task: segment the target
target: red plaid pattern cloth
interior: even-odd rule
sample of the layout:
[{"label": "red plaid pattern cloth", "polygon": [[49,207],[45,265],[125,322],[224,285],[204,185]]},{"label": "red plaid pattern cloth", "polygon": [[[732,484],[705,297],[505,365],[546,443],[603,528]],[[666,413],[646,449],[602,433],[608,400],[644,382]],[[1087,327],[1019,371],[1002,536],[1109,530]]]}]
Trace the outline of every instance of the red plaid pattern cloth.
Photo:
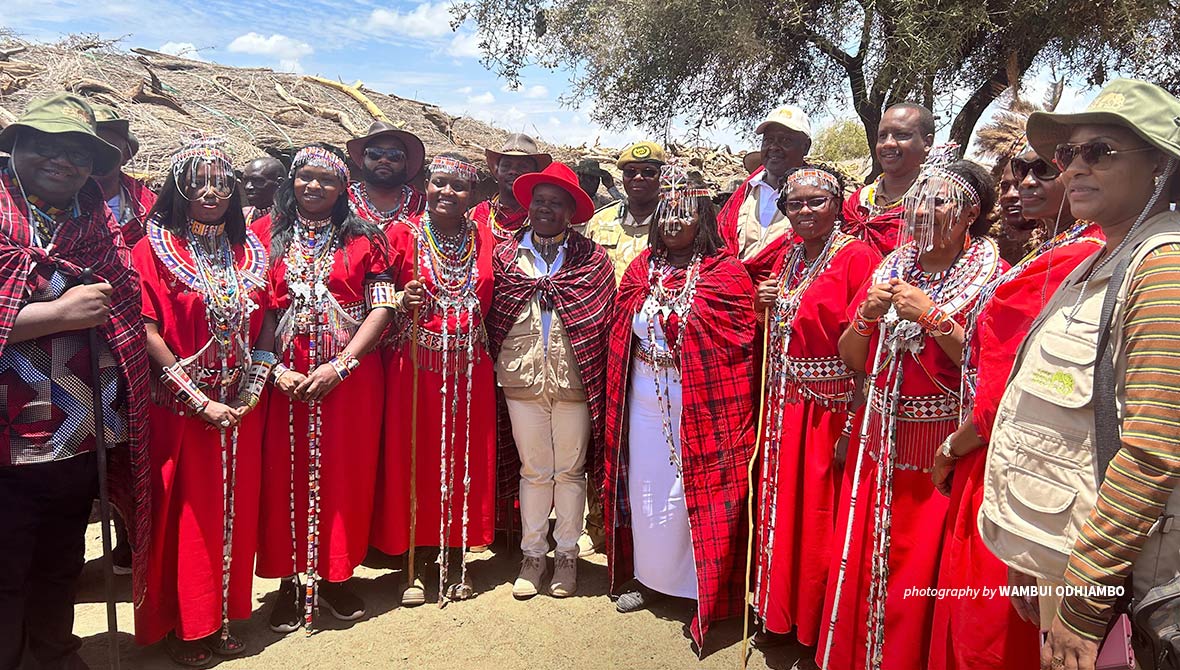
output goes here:
[{"label": "red plaid pattern cloth", "polygon": [[[568,335],[587,397],[592,431],[586,468],[590,476],[601,478],[601,464],[606,398],[607,339],[615,302],[614,267],[604,249],[575,231],[569,231],[565,259],[556,275],[537,278],[530,277],[517,265],[517,251],[527,229],[521,229],[513,238],[498,245],[493,256],[495,289],[492,306],[485,322],[492,361],[496,360],[505,337],[519,315],[535,296],[554,309]],[[515,498],[519,488],[520,464],[502,394],[498,392],[498,497],[502,500]]]},{"label": "red plaid pattern cloth", "polygon": [[150,494],[147,409],[149,371],[138,274],[132,269],[129,251],[120,230],[97,185],[89,180],[77,196],[82,216],[61,223],[49,251],[32,245],[27,216],[28,206],[9,173],[7,159],[0,159],[0,350],[4,348],[19,311],[26,305],[38,282],[36,266],[51,266],[68,277],[80,277],[84,268],[91,268],[95,280],[110,283],[114,289],[109,322],[98,328],[122,374],[127,391],[128,448],[111,449],[108,473],[112,500],[122,510],[134,543],[134,602],[142,602],[146,571],[140,569],[150,550]]},{"label": "red plaid pattern cloth", "polygon": [[[755,448],[755,402],[758,389],[755,355],[754,285],[739,259],[725,253],[703,260],[693,305],[682,326],[680,359],[683,405],[681,424],[682,475],[691,528],[698,583],[698,606],[690,629],[699,650],[711,623],[744,612],[744,574],[747,531],[748,465]],[[610,590],[616,595],[633,576],[633,548],[628,497],[627,390],[633,350],[632,320],[649,295],[648,249],[632,262],[621,281],[610,338],[610,354],[608,358],[604,505]]]},{"label": "red plaid pattern cloth", "polygon": [[128,247],[132,248],[145,236],[147,218],[157,199],[157,195],[144,183],[126,174],[121,174],[121,184],[123,193],[130,201],[120,204],[128,218],[123,220],[124,213],[116,212],[114,213],[122,228],[124,240]]}]

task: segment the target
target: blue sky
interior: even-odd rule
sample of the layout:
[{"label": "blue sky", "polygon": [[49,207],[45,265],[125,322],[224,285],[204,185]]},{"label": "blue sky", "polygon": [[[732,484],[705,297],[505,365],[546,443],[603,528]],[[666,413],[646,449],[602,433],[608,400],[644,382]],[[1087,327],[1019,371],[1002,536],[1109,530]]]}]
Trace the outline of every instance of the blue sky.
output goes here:
[{"label": "blue sky", "polygon": [[[336,78],[350,83],[359,79],[372,89],[439,105],[452,114],[473,116],[511,131],[528,133],[553,143],[575,145],[586,143],[618,147],[649,135],[640,129],[606,130],[589,121],[592,100],[578,110],[561,105],[559,98],[569,90],[567,73],[530,68],[525,71],[521,88],[513,90],[479,64],[478,40],[469,26],[451,30],[450,0],[421,2],[353,0],[346,4],[313,0],[4,0],[0,24],[29,39],[53,41],[68,33],[97,33],[108,38],[126,37],[121,46],[160,50],[236,66],[259,66]],[[727,144],[735,151],[755,147],[749,130],[722,127],[706,139],[718,144]],[[845,101],[836,99],[812,118],[816,130],[835,118],[853,116]],[[1094,92],[1068,90],[1060,111],[1071,111],[1083,106]],[[1044,74],[1028,82],[1033,94],[1044,87]]]}]

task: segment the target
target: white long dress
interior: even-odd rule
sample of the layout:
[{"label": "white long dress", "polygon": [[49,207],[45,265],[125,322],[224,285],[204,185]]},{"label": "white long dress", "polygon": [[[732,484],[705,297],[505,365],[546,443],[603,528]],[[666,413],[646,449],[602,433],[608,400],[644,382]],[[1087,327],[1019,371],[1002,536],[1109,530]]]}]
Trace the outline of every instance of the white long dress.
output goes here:
[{"label": "white long dress", "polygon": [[[682,479],[670,461],[670,452],[663,430],[663,412],[657,399],[656,382],[658,374],[661,387],[667,389],[671,407],[670,422],[677,458],[680,462],[680,426],[682,406],[682,392],[679,372],[674,368],[657,369],[633,355],[628,394],[629,412],[629,455],[628,488],[633,534],[635,579],[650,589],[667,595],[697,599],[697,583],[689,519]],[[633,331],[639,341],[633,346],[648,346],[648,315],[658,306],[650,297],[633,321]],[[662,329],[657,322],[655,347],[667,351]]]}]

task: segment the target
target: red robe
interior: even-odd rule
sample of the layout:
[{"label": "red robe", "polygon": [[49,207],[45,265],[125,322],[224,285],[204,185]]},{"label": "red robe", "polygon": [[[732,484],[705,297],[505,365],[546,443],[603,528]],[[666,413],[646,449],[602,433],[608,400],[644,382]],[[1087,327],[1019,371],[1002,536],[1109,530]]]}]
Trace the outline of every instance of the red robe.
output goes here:
[{"label": "red robe", "polygon": [[[738,220],[741,208],[750,191],[752,180],[760,179],[765,167],[759,167],[746,179],[730,197],[717,215],[718,229],[729,253],[735,257],[740,254],[741,234]],[[741,261],[756,284],[769,276],[774,267],[795,240],[794,233],[787,232],[772,241],[751,258]]]},{"label": "red robe", "polygon": [[872,245],[883,255],[891,253],[898,245],[900,236],[905,227],[904,206],[900,203],[877,212],[872,202],[874,196],[876,184],[869,184],[858,189],[844,201],[842,231]]},{"label": "red robe", "polygon": [[[222,623],[223,498],[221,433],[179,404],[166,389],[153,381],[153,401],[148,411],[151,425],[152,542],[147,573],[147,596],[143,605],[135,609],[136,639],[139,644],[152,645],[173,630],[182,640],[198,640],[219,630]],[[157,323],[161,337],[179,360],[195,355],[210,339],[202,282],[186,241],[152,222],[148,236],[133,249],[133,262],[141,277],[144,318]],[[249,619],[253,608],[253,568],[257,537],[258,503],[261,469],[262,412],[258,408],[245,416],[238,428],[236,458],[230,460],[234,511],[228,616],[233,619]],[[259,333],[267,306],[265,250],[252,232],[245,243],[232,248],[249,300],[258,306],[248,317],[248,342],[253,342]],[[237,359],[236,352],[229,352],[229,365],[244,375],[251,361]],[[236,386],[226,399],[209,390],[211,400],[228,403],[237,397]],[[227,431],[227,449],[233,432]]]},{"label": "red robe", "polygon": [[[787,340],[780,320],[789,317],[778,310],[770,316],[771,345],[768,351],[766,399],[760,470],[758,536],[755,573],[754,607],[767,631],[785,634],[796,628],[799,643],[814,646],[818,637],[832,553],[839,552],[842,536],[836,538],[836,512],[842,475],[834,460],[835,447],[849,419],[848,410],[857,380],[839,358],[838,341],[850,321],[846,310],[882,259],[872,246],[838,233],[820,273],[801,289]],[[795,291],[804,272],[783,267],[793,258],[789,252],[776,264],[773,275],[790,286]],[[781,350],[786,340],[789,368]]]},{"label": "red robe", "polygon": [[507,210],[501,203],[498,195],[491,199],[480,202],[471,211],[468,217],[482,229],[490,229],[496,244],[513,238],[514,234],[527,224],[528,210],[522,207],[511,210]]},{"label": "red robe", "polygon": [[[447,366],[451,374],[442,375],[441,344],[442,316],[435,309],[420,315],[416,464],[415,469],[417,506],[415,546],[439,547],[442,528],[441,471],[444,461],[441,440],[445,431],[448,438],[447,461],[452,469],[449,477],[451,498],[446,510],[451,522],[444,544],[451,547],[486,545],[493,541],[494,527],[496,468],[496,415],[494,369],[483,338],[483,320],[492,301],[492,254],[495,244],[488,228],[477,228],[475,293],[480,305],[476,323],[457,322],[453,312],[447,321],[451,337],[474,328],[477,334],[470,392],[470,417],[468,411],[465,352],[452,350]],[[399,314],[394,326],[394,348],[383,353],[386,379],[401,381],[388,386],[384,409],[386,420],[370,543],[387,554],[396,555],[409,550],[410,478],[413,361],[410,355],[410,331],[408,319]],[[391,269],[398,287],[415,278],[422,278],[430,292],[437,290],[430,274],[428,250],[423,249],[414,268],[416,232],[420,222],[418,217],[390,227],[388,234],[393,255],[400,263]],[[464,475],[470,476],[467,510],[467,535],[463,537]],[[457,393],[456,415],[450,415],[453,397]],[[444,424],[444,402],[451,419]],[[445,398],[440,392],[445,382],[448,388]]]},{"label": "red robe", "polygon": [[[832,636],[829,670],[848,670],[866,668],[866,641],[871,627],[882,641],[882,670],[909,670],[927,667],[935,598],[905,593],[909,589],[935,588],[942,546],[939,531],[945,524],[948,500],[934,489],[930,475],[934,454],[943,439],[958,427],[960,368],[929,335],[920,334],[914,342],[922,347],[918,352],[903,351],[894,358],[899,368],[887,364],[871,380],[873,400],[862,410],[859,449],[865,451],[857,486],[852,486],[859,451],[850,448],[836,527],[837,539],[849,533],[848,556],[842,587],[839,578],[843,545],[834,546],[816,661],[823,664],[831,617],[839,593],[838,611]],[[849,306],[849,319],[858,311],[871,284],[888,281],[892,271],[920,287],[960,324],[965,323],[984,287],[1005,269],[994,241],[978,237],[943,281],[916,271],[916,245],[909,243],[888,256]],[[873,627],[869,600],[873,588],[883,588],[884,619]],[[898,420],[893,440],[886,439],[889,402],[899,402],[898,416],[919,416],[922,420]],[[866,367],[872,373],[884,320],[871,337]],[[886,583],[874,568],[879,559],[885,561]],[[888,540],[884,552],[874,547],[879,535]],[[888,524],[877,522],[876,516],[888,512]],[[878,496],[892,496],[890,505],[882,505]],[[847,525],[851,509],[855,511],[851,528]]]},{"label": "red robe", "polygon": [[[385,387],[380,357],[371,354],[361,359],[359,366],[321,401],[321,436],[319,576],[329,582],[346,581],[365,556],[368,545],[381,430],[382,399]],[[307,554],[308,404],[295,402],[293,424],[289,419],[290,398],[276,391],[267,398],[262,456],[262,485],[257,576],[276,579],[305,571]],[[370,282],[387,271],[389,264],[383,238],[372,241],[357,236],[335,251],[334,263],[327,282],[330,294],[358,321],[363,321]],[[286,258],[272,254],[268,279],[271,310],[285,310],[291,305],[286,274]],[[308,336],[296,335],[287,350],[278,352],[279,360],[298,373],[309,373]],[[271,221],[269,215],[256,222],[253,227],[269,250]],[[295,542],[292,547],[292,489],[294,493]],[[324,363],[332,356],[321,349],[319,359]]]},{"label": "red robe", "polygon": [[[755,322],[746,310],[753,300],[753,285],[738,259],[724,253],[702,260],[693,307],[680,327],[683,408],[681,423],[682,472],[697,573],[697,610],[689,629],[699,649],[712,622],[744,613],[747,470],[755,442],[754,403],[757,392],[754,355]],[[617,307],[610,333],[607,385],[604,509],[610,592],[616,595],[633,576],[632,547],[628,493],[627,392],[632,356],[632,320],[649,294],[648,263],[651,250],[646,250],[630,264],[619,286]],[[666,451],[666,444],[651,447]]]},{"label": "red robe", "polygon": [[[1005,274],[978,316],[971,343],[969,367],[977,370],[973,414],[976,431],[985,441],[989,438],[997,411],[1021,342],[1045,303],[1074,268],[1101,248],[1103,236],[1099,227],[1083,225],[1053,241]],[[1037,627],[1020,619],[1007,598],[997,595],[990,598],[943,598],[936,602],[930,660],[930,669],[1002,670],[1039,667],[1039,640]],[[987,450],[985,445],[962,458],[954,468],[938,587],[946,589],[995,589],[1008,583],[1006,566],[991,554],[979,537],[977,519],[983,496],[983,484]]]}]

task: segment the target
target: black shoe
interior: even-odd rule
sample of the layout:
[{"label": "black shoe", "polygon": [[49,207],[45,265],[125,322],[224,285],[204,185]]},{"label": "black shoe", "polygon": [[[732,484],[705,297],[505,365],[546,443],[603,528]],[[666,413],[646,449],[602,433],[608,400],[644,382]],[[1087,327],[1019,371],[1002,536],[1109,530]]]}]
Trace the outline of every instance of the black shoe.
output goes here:
[{"label": "black shoe", "polygon": [[347,582],[333,583],[322,581],[318,587],[318,594],[319,604],[324,608],[335,618],[342,621],[354,621],[361,618],[365,615],[364,603],[361,598],[354,594],[348,586]]},{"label": "black shoe", "polygon": [[282,634],[287,634],[295,631],[303,624],[304,618],[303,598],[298,579],[283,579],[269,617],[269,626],[272,631]]},{"label": "black shoe", "polygon": [[667,597],[666,595],[649,589],[638,582],[634,582],[632,589],[620,595],[616,602],[616,608],[619,613],[629,613],[639,611],[647,608],[652,604]]},{"label": "black shoe", "polygon": [[776,633],[764,630],[761,630],[754,634],[750,640],[751,646],[757,649],[767,649],[779,647],[791,644],[795,641],[795,637],[793,633]]},{"label": "black shoe", "polygon": [[124,542],[117,545],[112,551],[112,572],[117,576],[127,576],[132,574],[132,553],[130,545]]}]

